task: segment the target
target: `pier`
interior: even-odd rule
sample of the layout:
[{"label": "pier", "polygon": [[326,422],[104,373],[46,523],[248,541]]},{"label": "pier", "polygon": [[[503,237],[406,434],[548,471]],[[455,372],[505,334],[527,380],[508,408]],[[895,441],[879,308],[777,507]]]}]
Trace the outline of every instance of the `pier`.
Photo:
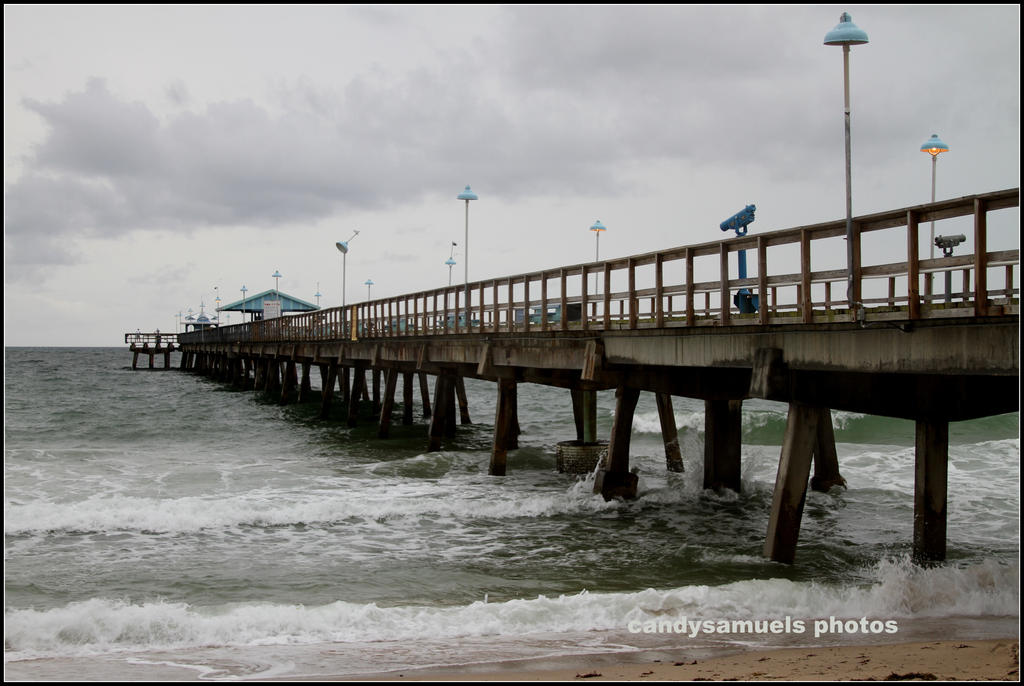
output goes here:
[{"label": "pier", "polygon": [[[633,413],[641,392],[655,393],[665,442],[667,470],[679,471],[692,456],[680,456],[671,398],[685,395],[705,402],[704,487],[740,491],[742,401],[755,397],[790,405],[763,554],[774,561],[794,563],[806,490],[844,487],[829,411],[838,410],[909,419],[916,423],[914,554],[921,561],[945,559],[948,423],[1019,410],[1019,250],[988,251],[988,213],[1019,206],[1019,188],[854,217],[852,269],[817,266],[824,254],[846,254],[844,220],[479,281],[245,324],[208,328],[176,336],[181,369],[207,374],[239,386],[274,393],[283,402],[312,400],[310,373],[315,366],[321,375],[321,416],[327,417],[337,388],[353,423],[358,399],[370,399],[378,416],[378,436],[387,438],[401,376],[403,423],[411,424],[415,385],[418,380],[424,416],[431,417],[425,447],[435,451],[470,417],[462,380],[469,377],[496,383],[497,404],[489,473],[500,477],[510,468],[508,454],[518,445],[517,384],[534,383],[563,388],[576,416],[576,443],[602,455],[594,490],[609,498],[635,498],[638,478],[630,471],[629,448]],[[973,218],[973,253],[920,260],[920,225],[958,217]],[[615,390],[615,419],[606,443],[597,436],[594,400],[601,390]],[[756,275],[742,279],[729,276],[734,253],[752,251]],[[884,246],[882,262],[863,260],[867,243]],[[946,277],[946,293],[932,293],[935,276]],[[756,308],[735,298],[741,289],[755,298]],[[427,376],[434,377],[433,403],[428,394]]]},{"label": "pier", "polygon": [[163,357],[163,369],[171,369],[170,356],[177,348],[177,334],[169,334],[158,332],[146,333],[138,332],[125,334],[125,342],[133,354],[132,363],[132,369],[138,369],[139,355],[148,355],[148,369],[156,369],[155,358],[158,354]]}]

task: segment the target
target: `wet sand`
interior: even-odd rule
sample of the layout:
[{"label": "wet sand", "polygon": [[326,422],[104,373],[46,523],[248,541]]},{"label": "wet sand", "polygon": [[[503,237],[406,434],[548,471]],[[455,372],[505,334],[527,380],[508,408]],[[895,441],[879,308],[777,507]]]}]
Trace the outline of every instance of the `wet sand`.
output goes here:
[{"label": "wet sand", "polygon": [[584,658],[553,668],[523,662],[483,665],[436,671],[408,671],[358,678],[375,680],[394,681],[688,681],[715,680],[763,681],[780,680],[804,681],[911,680],[1000,680],[1019,681],[1018,657],[1019,643],[1017,638],[992,640],[934,641],[881,645],[790,648],[751,651],[705,659],[686,659],[639,662],[605,662]]}]

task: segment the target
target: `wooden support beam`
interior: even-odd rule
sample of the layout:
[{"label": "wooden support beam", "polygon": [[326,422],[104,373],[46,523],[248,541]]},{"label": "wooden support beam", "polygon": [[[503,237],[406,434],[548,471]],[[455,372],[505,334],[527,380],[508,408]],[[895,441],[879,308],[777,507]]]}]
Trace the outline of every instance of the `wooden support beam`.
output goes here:
[{"label": "wooden support beam", "polygon": [[278,393],[281,387],[280,370],[280,363],[276,357],[267,358],[266,365],[266,377],[264,390],[268,393]]},{"label": "wooden support beam", "polygon": [[360,401],[366,393],[366,384],[365,367],[361,366],[357,366],[354,371],[352,386],[349,396],[349,401],[347,409],[347,422],[348,426],[352,427],[356,426],[358,417],[358,407]]},{"label": "wooden support beam", "polygon": [[310,368],[311,363],[309,362],[301,362],[301,379],[299,384],[298,397],[298,402],[308,402],[311,395]]},{"label": "wooden support beam", "polygon": [[489,474],[493,476],[505,476],[507,468],[507,450],[514,448],[514,430],[517,423],[516,412],[516,383],[513,379],[502,378],[498,380],[498,392],[491,459],[489,467]]},{"label": "wooden support beam", "polygon": [[742,400],[705,400],[705,409],[704,488],[716,490],[727,488],[740,493],[741,487],[741,418]]},{"label": "wooden support beam", "polygon": [[468,401],[465,388],[464,377],[458,376],[455,380],[455,388],[457,395],[460,414],[460,423],[463,425],[472,425],[469,413],[468,405]]},{"label": "wooden support beam", "polygon": [[672,406],[671,394],[656,393],[656,400],[666,454],[666,467],[669,472],[684,472],[684,466],[679,445],[677,427]]},{"label": "wooden support beam", "polygon": [[413,424],[413,373],[409,372],[402,373],[403,381],[403,413],[402,424],[407,426]]},{"label": "wooden support beam", "polygon": [[295,361],[290,359],[285,362],[285,368],[282,380],[280,398],[279,400],[280,404],[286,404],[294,401],[298,384],[298,379]]},{"label": "wooden support beam", "polygon": [[399,372],[397,368],[391,368],[386,371],[386,377],[384,394],[380,412],[378,431],[378,438],[387,438],[389,434],[392,413],[394,405],[394,400]]},{"label": "wooden support beam", "polygon": [[447,422],[446,416],[449,406],[447,394],[451,393],[451,377],[445,374],[437,375],[435,380],[434,411],[431,417],[429,432],[428,452],[440,450]]},{"label": "wooden support beam", "polygon": [[455,437],[456,433],[456,405],[457,401],[456,382],[457,377],[453,375],[449,375],[445,397],[446,402],[444,430],[445,437],[450,439]]},{"label": "wooden support beam", "polygon": [[846,487],[846,480],[840,475],[831,413],[828,408],[816,408],[818,415],[815,444],[813,454],[814,474],[811,479],[810,485],[813,491],[827,492],[834,486]]},{"label": "wooden support beam", "polygon": [[583,395],[584,391],[571,387],[570,392],[577,441],[583,442],[584,431],[583,402]]},{"label": "wooden support beam", "polygon": [[319,417],[326,420],[329,416],[333,398],[333,389],[337,378],[338,368],[336,364],[332,363],[328,365],[320,365],[321,375],[321,405]]},{"label": "wooden support beam", "polygon": [[418,373],[420,390],[421,392],[421,401],[423,409],[423,418],[430,418],[432,414],[427,376],[424,372]]},{"label": "wooden support beam", "polygon": [[793,564],[814,448],[817,437],[818,408],[791,403],[789,410],[774,492],[771,512],[764,550],[764,555],[774,561]]},{"label": "wooden support beam", "polygon": [[577,440],[584,443],[597,443],[596,417],[596,390],[571,389],[574,418],[576,428]]},{"label": "wooden support beam", "polygon": [[381,376],[382,371],[379,367],[374,367],[371,372],[372,386],[372,411],[375,415],[379,413],[381,409],[381,398],[380,394]]},{"label": "wooden support beam", "polygon": [[918,562],[931,562],[944,560],[946,556],[946,521],[948,462],[948,423],[944,421],[932,421],[918,420],[916,424],[914,518],[913,558]]},{"label": "wooden support beam", "polygon": [[636,498],[638,477],[629,471],[629,449],[632,430],[632,421],[640,390],[620,385],[616,390],[616,408],[614,421],[609,441],[609,446],[605,464],[597,473],[594,486],[594,493],[599,493],[607,500],[617,497],[628,498]]}]

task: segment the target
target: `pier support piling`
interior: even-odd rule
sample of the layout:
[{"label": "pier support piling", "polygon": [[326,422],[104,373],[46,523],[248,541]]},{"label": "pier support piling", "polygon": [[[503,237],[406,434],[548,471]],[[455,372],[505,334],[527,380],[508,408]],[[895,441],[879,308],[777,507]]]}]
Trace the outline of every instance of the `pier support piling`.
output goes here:
[{"label": "pier support piling", "polygon": [[432,414],[428,382],[426,373],[420,372],[418,375],[421,394],[421,399],[423,410],[423,418],[430,418]]},{"label": "pier support piling", "polygon": [[616,389],[616,410],[605,464],[597,473],[594,486],[594,493],[599,493],[607,500],[617,497],[630,499],[636,497],[638,477],[629,470],[629,450],[633,417],[639,396],[639,389],[621,386]]},{"label": "pier support piling", "polygon": [[577,440],[585,444],[592,444],[597,442],[596,402],[597,392],[593,390],[571,389],[574,419],[576,427]]},{"label": "pier support piling", "polygon": [[813,462],[814,466],[814,473],[811,479],[810,486],[813,490],[820,492],[827,492],[834,486],[846,487],[846,482],[839,472],[839,468],[831,413],[828,408],[817,408],[818,416]]},{"label": "pier support piling", "polygon": [[391,368],[386,370],[385,384],[385,388],[381,406],[378,430],[378,438],[386,438],[389,436],[391,417],[394,405],[394,398],[397,386],[397,380],[399,373],[397,369]]},{"label": "pier support piling", "polygon": [[338,371],[337,364],[333,364],[320,365],[321,379],[321,404],[319,418],[328,420],[333,399],[334,386],[336,382]]},{"label": "pier support piling", "polygon": [[403,380],[403,413],[402,424],[408,426],[413,424],[413,374],[406,372],[402,374]]},{"label": "pier support piling", "polygon": [[357,365],[352,376],[353,380],[347,408],[347,423],[349,427],[355,427],[357,424],[359,402],[367,394],[366,383],[365,367]]},{"label": "pier support piling", "polygon": [[788,564],[793,564],[814,450],[817,440],[817,426],[820,415],[820,409],[794,403],[790,403],[777,475],[764,553],[771,560]]},{"label": "pier support piling", "polygon": [[298,390],[298,403],[308,402],[311,396],[310,368],[311,364],[308,362],[301,362],[301,377]]},{"label": "pier support piling", "polygon": [[705,400],[705,432],[704,475],[703,484],[705,489],[719,490],[725,488],[740,492],[741,488],[741,418],[742,400],[732,399]]},{"label": "pier support piling", "polygon": [[684,466],[678,440],[678,433],[672,406],[671,394],[656,393],[656,399],[666,456],[666,467],[668,471],[680,473],[684,471]]},{"label": "pier support piling", "polygon": [[298,388],[298,378],[296,364],[294,360],[288,359],[284,365],[284,372],[282,378],[280,400],[280,404],[287,404],[293,402]]},{"label": "pier support piling", "polygon": [[914,524],[913,557],[919,564],[946,560],[946,518],[948,463],[948,422],[919,420],[916,424],[915,467]]},{"label": "pier support piling", "polygon": [[516,382],[512,379],[500,378],[498,382],[495,424],[492,451],[489,469],[489,474],[493,476],[505,476],[507,468],[507,453],[509,449],[514,448],[515,437],[514,430],[517,423],[516,418]]},{"label": "pier support piling", "polygon": [[472,425],[469,413],[467,396],[465,388],[464,377],[458,376],[455,381],[455,388],[457,395],[460,414],[460,423],[463,425]]},{"label": "pier support piling", "polygon": [[453,393],[452,375],[442,373],[436,377],[435,384],[434,413],[432,413],[429,431],[428,453],[440,450],[443,437],[445,436],[448,423],[449,406],[451,406],[450,397]]}]

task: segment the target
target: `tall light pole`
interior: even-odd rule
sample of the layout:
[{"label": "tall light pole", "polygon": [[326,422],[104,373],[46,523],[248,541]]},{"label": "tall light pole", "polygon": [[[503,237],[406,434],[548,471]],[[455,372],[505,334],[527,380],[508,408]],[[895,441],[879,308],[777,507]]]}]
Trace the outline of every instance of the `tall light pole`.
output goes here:
[{"label": "tall light pole", "polygon": [[371,288],[374,283],[371,279],[367,279],[364,283],[367,287],[367,301],[370,301],[371,297]]},{"label": "tall light pole", "polygon": [[346,266],[347,254],[349,250],[349,243],[359,234],[359,230],[355,230],[352,236],[346,241],[342,241],[336,242],[336,247],[343,256],[342,275],[342,308],[344,308],[346,304]]},{"label": "tall light pole", "polygon": [[243,284],[240,290],[242,295],[241,310],[242,323],[244,323],[245,296],[245,294],[248,290],[244,284]]},{"label": "tall light pole", "polygon": [[846,187],[846,230],[848,273],[847,300],[855,318],[859,318],[860,303],[854,302],[854,281],[853,264],[854,260],[853,239],[852,204],[850,113],[849,64],[850,46],[869,43],[867,34],[853,23],[849,14],[845,12],[840,16],[840,21],[824,38],[824,45],[843,46],[844,78],[845,161]]},{"label": "tall light pole", "polygon": [[280,300],[279,283],[279,279],[283,277],[276,269],[275,272],[272,276],[275,280],[275,291],[277,299]]},{"label": "tall light pole", "polygon": [[467,312],[470,305],[470,293],[468,283],[468,242],[469,220],[469,204],[471,200],[477,200],[478,196],[471,190],[470,185],[466,185],[464,191],[457,196],[457,199],[465,201],[465,224],[464,247],[464,278],[466,301],[465,305]]},{"label": "tall light pole", "polygon": [[[936,134],[932,134],[931,138],[922,145],[920,150],[929,153],[932,158],[932,169],[931,202],[934,203],[936,199],[936,176],[937,158],[940,153],[946,152],[950,149]],[[930,258],[935,258],[935,222],[932,220],[930,235]],[[933,275],[928,272],[926,286],[926,295],[931,295],[932,291]]]},{"label": "tall light pole", "polygon": [[452,268],[456,265],[456,261],[450,256],[444,263],[449,267],[449,286],[451,286],[452,278]]},{"label": "tall light pole", "polygon": [[[589,228],[595,235],[595,262],[599,261],[599,239],[602,232],[606,231],[606,227],[598,220]],[[596,294],[597,284],[597,275],[595,272],[594,279],[594,288]]]}]

